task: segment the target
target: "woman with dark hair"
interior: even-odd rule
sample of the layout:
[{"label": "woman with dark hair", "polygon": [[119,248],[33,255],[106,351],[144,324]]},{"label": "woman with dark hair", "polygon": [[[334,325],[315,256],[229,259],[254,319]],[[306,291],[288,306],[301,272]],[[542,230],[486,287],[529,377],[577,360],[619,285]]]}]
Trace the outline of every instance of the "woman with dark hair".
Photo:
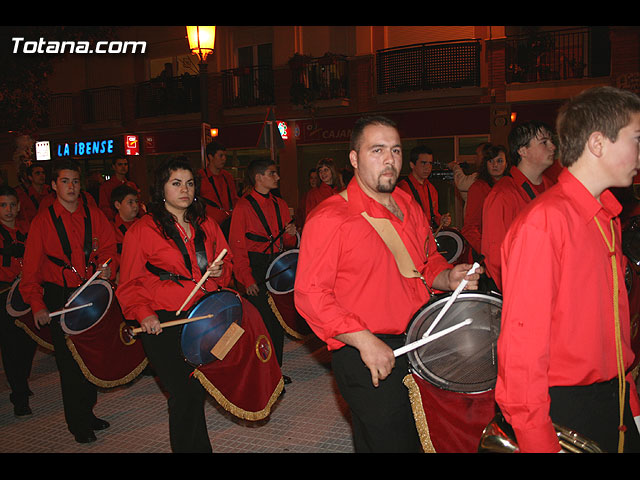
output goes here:
[{"label": "woman with dark hair", "polygon": [[312,209],[327,198],[338,192],[342,191],[345,187],[340,174],[332,158],[322,158],[317,165],[317,171],[320,181],[318,187],[309,191],[306,200],[306,210],[305,217],[308,216]]},{"label": "woman with dark hair", "polygon": [[489,145],[484,152],[477,178],[468,190],[468,194],[462,233],[464,237],[476,253],[480,254],[481,248],[482,226],[482,213],[484,201],[494,184],[508,172],[506,149],[500,145]]},{"label": "woman with dark hair", "polygon": [[191,370],[181,354],[180,328],[162,328],[163,322],[177,319],[176,314],[197,283],[209,270],[209,276],[200,289],[182,310],[187,311],[206,293],[226,286],[230,282],[232,268],[229,253],[223,260],[212,263],[223,249],[230,249],[218,225],[206,215],[205,204],[198,198],[199,190],[198,178],[186,157],[178,157],[170,160],[157,170],[147,214],[140,219],[127,231],[123,243],[119,286],[116,293],[125,317],[138,322],[144,333],[140,337],[148,359],[168,394],[170,442],[173,452],[211,452],[211,446],[206,427],[204,403],[206,392],[197,379],[190,375]]}]

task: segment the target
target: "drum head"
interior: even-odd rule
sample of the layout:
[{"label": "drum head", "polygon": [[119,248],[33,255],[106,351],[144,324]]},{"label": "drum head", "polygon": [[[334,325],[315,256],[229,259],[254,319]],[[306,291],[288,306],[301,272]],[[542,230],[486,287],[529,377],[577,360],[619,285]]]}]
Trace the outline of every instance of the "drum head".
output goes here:
[{"label": "drum head", "polygon": [[282,253],[273,261],[267,270],[266,277],[267,280],[266,285],[268,290],[275,294],[285,294],[293,291],[294,287],[299,250],[293,249]]},{"label": "drum head", "polygon": [[[471,324],[450,333],[407,353],[412,370],[423,379],[442,389],[465,393],[480,393],[494,388],[497,376],[497,365],[496,346],[500,327],[502,299],[497,295],[468,292],[461,292],[431,333],[436,333],[470,318]],[[407,333],[407,344],[421,339],[441,311],[450,295],[444,295],[436,298],[425,305],[415,314]]]},{"label": "drum head", "polygon": [[113,299],[113,290],[111,285],[108,281],[100,279],[94,279],[66,308],[70,308],[82,306],[90,303],[93,305],[62,314],[60,318],[60,324],[63,331],[68,334],[73,335],[79,334],[91,328],[101,320],[108,310]]},{"label": "drum head", "polygon": [[463,252],[465,247],[465,243],[464,239],[460,233],[452,229],[443,229],[435,235],[435,240],[437,245],[437,249],[446,260],[450,263],[454,263],[460,256]]},{"label": "drum head", "polygon": [[18,277],[14,282],[7,296],[6,305],[6,309],[9,314],[14,318],[18,318],[28,313],[31,309],[30,305],[26,304],[23,299],[19,290],[19,284],[20,280]]},{"label": "drum head", "polygon": [[243,312],[241,300],[235,292],[227,290],[222,290],[205,295],[191,310],[187,318],[192,318],[210,314],[214,317],[195,321],[184,325],[181,334],[181,348],[184,358],[193,365],[202,365],[212,362],[215,358],[211,351],[233,322],[240,326]]}]

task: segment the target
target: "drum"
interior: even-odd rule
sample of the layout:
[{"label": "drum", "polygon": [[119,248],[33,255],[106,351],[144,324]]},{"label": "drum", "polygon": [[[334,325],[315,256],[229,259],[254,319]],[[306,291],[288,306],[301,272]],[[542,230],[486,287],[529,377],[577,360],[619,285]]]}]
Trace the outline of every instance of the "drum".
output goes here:
[{"label": "drum", "polygon": [[[95,279],[80,292],[66,308],[70,309],[75,307],[79,307],[90,304],[91,306],[63,313],[60,318],[60,324],[63,331],[69,335],[76,335],[86,331],[95,326],[105,315],[109,309],[113,300],[113,289],[111,285],[108,281],[101,279]],[[74,292],[69,298],[73,298]]]},{"label": "drum", "polygon": [[[431,333],[436,333],[470,318],[473,322],[468,325],[407,353],[411,371],[404,382],[408,389],[416,423],[424,449],[441,453],[468,453],[475,452],[483,431],[495,414],[495,404],[494,389],[497,377],[496,347],[500,326],[502,300],[500,295],[462,291]],[[451,295],[447,294],[434,297],[415,314],[407,332],[407,344],[419,340],[429,328]]]},{"label": "drum", "polygon": [[435,236],[438,252],[451,264],[453,264],[460,259],[460,260],[465,257],[460,258],[467,249],[467,242],[459,231],[453,228],[443,227]]},{"label": "drum", "polygon": [[[225,290],[223,295],[215,301],[225,304],[229,317],[234,317],[241,311],[243,333],[222,360],[209,362],[196,367],[193,375],[203,386],[208,393],[228,412],[241,419],[253,421],[261,420],[269,416],[273,405],[283,390],[284,385],[282,375],[269,334],[258,310],[248,301],[231,292],[242,305],[237,306],[236,300],[232,299]],[[209,310],[209,299],[202,305],[201,310]],[[200,323],[200,319],[192,324]]]},{"label": "drum", "polygon": [[242,303],[239,294],[230,290],[220,290],[208,294],[201,298],[198,303],[191,308],[187,318],[192,318],[210,314],[214,317],[199,320],[185,324],[182,328],[181,335],[181,347],[183,355],[188,362],[194,366],[205,365],[217,359],[211,351],[228,329],[232,322],[241,325],[243,313]]},{"label": "drum", "polygon": [[25,303],[19,290],[19,286],[20,278],[17,278],[13,283],[7,297],[6,303],[6,307],[7,311],[12,317],[17,318],[21,317],[29,313],[31,309],[29,305]]},{"label": "drum", "polygon": [[638,217],[636,217],[629,227],[622,232],[622,249],[624,254],[635,267],[640,267],[640,226],[638,226]]},{"label": "drum", "polygon": [[299,249],[292,249],[282,253],[275,258],[269,266],[266,273],[266,286],[269,291],[275,294],[285,294],[293,291],[294,287],[299,251]]}]

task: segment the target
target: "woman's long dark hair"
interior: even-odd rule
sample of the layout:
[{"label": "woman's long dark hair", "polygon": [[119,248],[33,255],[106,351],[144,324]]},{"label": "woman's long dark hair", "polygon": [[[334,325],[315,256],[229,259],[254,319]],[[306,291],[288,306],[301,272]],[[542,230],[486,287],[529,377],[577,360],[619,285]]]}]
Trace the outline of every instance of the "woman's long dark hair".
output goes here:
[{"label": "woman's long dark hair", "polygon": [[201,225],[206,218],[206,208],[204,203],[200,198],[200,178],[195,172],[188,159],[183,156],[171,158],[164,163],[156,170],[154,183],[151,188],[151,200],[148,206],[148,210],[160,230],[166,238],[170,238],[178,233],[175,223],[175,216],[166,209],[164,199],[164,187],[171,177],[172,172],[179,170],[186,170],[191,172],[193,176],[195,185],[195,195],[194,200],[185,213],[185,220],[189,222],[194,228],[194,234],[200,234],[204,236],[205,232],[202,230]]},{"label": "woman's long dark hair", "polygon": [[496,181],[489,173],[488,170],[487,163],[498,156],[501,151],[505,154],[505,169],[503,175],[508,175],[510,164],[509,162],[506,148],[500,145],[489,145],[484,151],[484,152],[480,167],[478,171],[478,175],[477,179],[483,180],[492,187]]}]

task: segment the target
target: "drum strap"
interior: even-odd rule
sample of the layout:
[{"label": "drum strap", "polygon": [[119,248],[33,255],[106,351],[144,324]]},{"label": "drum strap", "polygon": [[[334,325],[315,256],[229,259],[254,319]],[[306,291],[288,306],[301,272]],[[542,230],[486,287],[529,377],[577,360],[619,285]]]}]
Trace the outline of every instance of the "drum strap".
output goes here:
[{"label": "drum strap", "polygon": [[[71,268],[71,249],[70,244],[64,224],[60,217],[56,216],[53,205],[49,206],[49,212],[53,223],[58,235],[64,255],[68,258],[68,263],[64,266]],[[92,249],[92,229],[90,213],[87,203],[86,197],[83,196],[83,206],[85,213],[85,218],[84,223],[85,225],[83,249],[85,260],[85,267],[88,267],[90,263],[90,256]],[[47,256],[51,259],[55,257]]]},{"label": "drum strap", "polygon": [[523,182],[522,187],[530,198],[533,200],[536,196],[531,186],[527,181]]},{"label": "drum strap", "polygon": [[[203,276],[208,267],[208,263],[204,241],[204,236],[202,230],[198,229],[195,234],[194,239],[195,248],[198,267]],[[191,272],[192,268],[191,261],[186,246],[184,242],[178,233],[177,229],[174,229],[166,234],[172,239],[182,254],[185,265],[188,271]]]},{"label": "drum strap", "polygon": [[[205,199],[213,206],[217,207],[223,211],[222,204],[222,200],[219,193],[214,181],[212,177],[208,175],[207,178],[211,185],[219,201],[219,205],[209,199]],[[231,196],[230,187],[225,177],[223,176],[223,180],[226,186],[227,190],[228,198],[231,207]]]},{"label": "drum strap", "polygon": [[2,266],[7,267],[11,265],[11,258],[22,258],[24,253],[24,243],[26,239],[26,235],[19,231],[16,232],[16,241],[14,242],[8,230],[0,223],[0,233],[4,240],[2,251]]},{"label": "drum strap", "polygon": [[[369,216],[365,210],[361,214],[379,235],[394,257],[398,268],[402,276],[406,278],[418,278],[429,288],[424,278],[417,269],[405,245],[389,219],[383,218],[377,218]],[[348,202],[347,189],[339,193]]]},{"label": "drum strap", "polygon": [[[419,194],[417,190],[409,178],[405,178],[404,180],[408,185],[412,192],[414,197],[421,207],[423,207]],[[427,185],[426,188],[429,200],[429,205],[431,225],[434,226],[436,225],[435,217],[430,190]]]},{"label": "drum strap", "polygon": [[[124,224],[121,224],[118,228],[124,236],[125,233],[126,234],[127,229]],[[122,252],[122,243],[117,243],[117,253],[121,254]]]},{"label": "drum strap", "polygon": [[[255,199],[250,194],[245,197],[249,202],[255,211],[268,236],[268,241],[274,242],[274,238],[267,221],[264,213]],[[278,225],[279,230],[283,232],[283,227],[281,215],[278,206],[277,202],[274,197],[273,201]],[[283,250],[284,245],[281,241],[280,250]],[[271,247],[271,253],[273,253],[273,243],[267,248]]]},{"label": "drum strap", "polygon": [[193,279],[181,275],[172,273],[158,267],[154,265],[147,261],[145,266],[149,272],[157,276],[162,280],[170,280],[183,287],[179,280],[190,281]]}]

